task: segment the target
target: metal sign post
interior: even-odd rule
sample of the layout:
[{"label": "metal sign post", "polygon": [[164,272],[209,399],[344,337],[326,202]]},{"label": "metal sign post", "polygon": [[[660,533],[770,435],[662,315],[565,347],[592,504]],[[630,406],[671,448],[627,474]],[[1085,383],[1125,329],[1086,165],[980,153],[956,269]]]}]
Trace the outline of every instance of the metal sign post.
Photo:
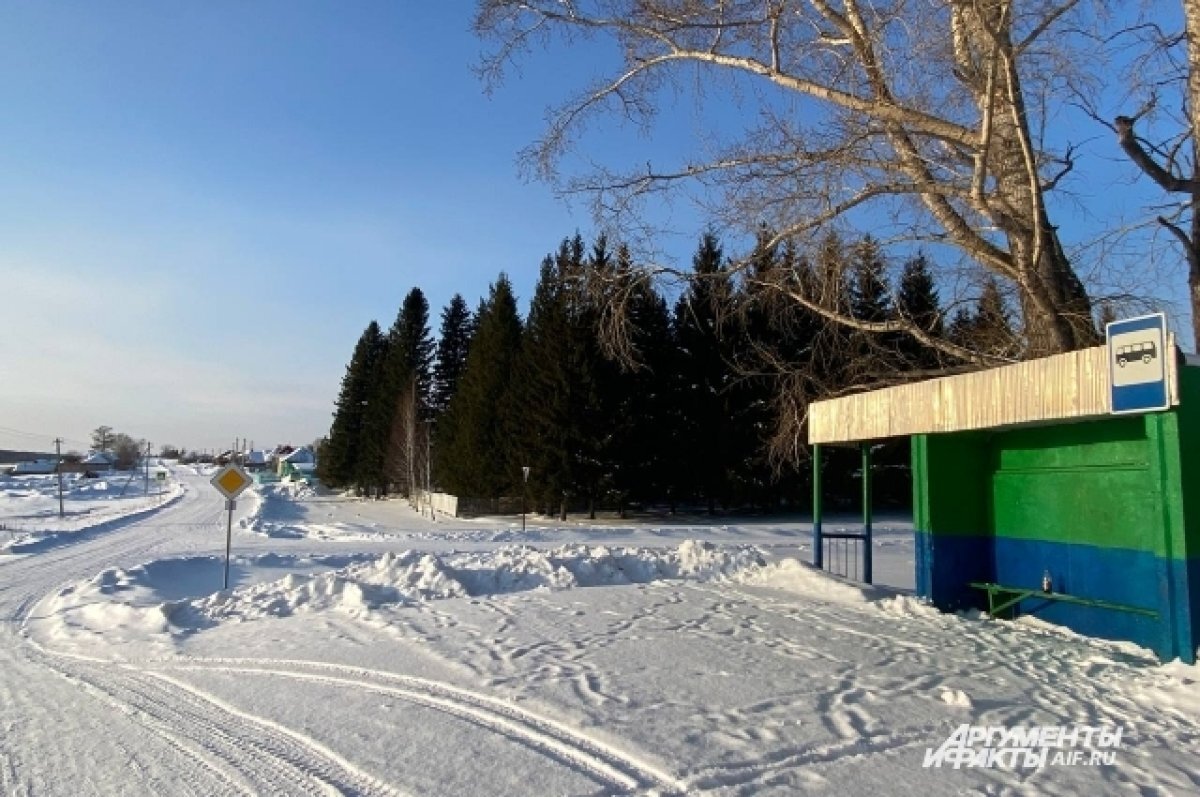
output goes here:
[{"label": "metal sign post", "polygon": [[524,533],[526,529],[526,508],[527,486],[531,468],[528,466],[522,466],[523,478],[522,503],[522,532]]},{"label": "metal sign post", "polygon": [[232,516],[233,512],[236,507],[236,501],[232,499],[226,500],[227,518],[226,555],[225,556],[223,582],[223,589],[228,589],[229,577],[229,568],[231,553],[231,538]]},{"label": "metal sign post", "polygon": [[227,521],[227,528],[226,551],[224,570],[223,589],[228,589],[229,577],[229,567],[231,555],[231,536],[233,511],[236,507],[236,497],[249,487],[253,480],[237,463],[230,463],[216,473],[210,482],[226,499]]}]

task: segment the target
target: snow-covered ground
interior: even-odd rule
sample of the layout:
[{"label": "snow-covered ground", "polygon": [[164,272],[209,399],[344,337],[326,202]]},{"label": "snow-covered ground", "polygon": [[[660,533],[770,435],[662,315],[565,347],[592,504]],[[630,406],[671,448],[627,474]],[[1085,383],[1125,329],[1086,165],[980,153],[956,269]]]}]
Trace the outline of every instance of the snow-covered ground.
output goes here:
[{"label": "snow-covered ground", "polygon": [[0,554],[32,552],[64,541],[83,532],[93,531],[107,524],[157,508],[177,498],[182,493],[178,480],[170,479],[164,483],[152,479],[147,482],[142,473],[115,473],[99,478],[84,478],[78,474],[63,475],[61,517],[58,475],[0,476]]},{"label": "snow-covered ground", "polygon": [[[1164,666],[1136,647],[1086,639],[1030,620],[1011,623],[937,613],[911,597],[912,536],[902,521],[885,522],[874,547],[879,586],[867,589],[809,568],[809,526],[799,521],[557,523],[531,517],[525,532],[510,519],[428,521],[398,501],[364,502],[271,485],[237,502],[230,590],[222,591],[225,513],[206,476],[176,468],[180,497],[156,513],[104,524],[102,531],[0,561],[0,785],[4,794],[380,794],[444,795],[769,794],[1180,794],[1200,791],[1200,672],[1177,663]],[[925,759],[964,724],[1025,728],[1076,724],[1123,731],[1112,763],[1023,769],[924,767]]]}]

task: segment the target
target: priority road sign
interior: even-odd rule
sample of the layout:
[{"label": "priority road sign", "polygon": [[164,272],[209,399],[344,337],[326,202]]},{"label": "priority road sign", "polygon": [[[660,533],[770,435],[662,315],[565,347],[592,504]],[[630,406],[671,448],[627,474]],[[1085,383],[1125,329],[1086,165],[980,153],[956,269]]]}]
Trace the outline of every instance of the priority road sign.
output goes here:
[{"label": "priority road sign", "polygon": [[1168,357],[1174,356],[1174,352],[1167,351],[1166,320],[1164,314],[1160,313],[1110,323],[1106,326],[1111,398],[1111,410],[1113,414],[1137,413],[1168,409],[1170,405],[1168,386]]},{"label": "priority road sign", "polygon": [[230,500],[234,499],[252,484],[253,480],[237,463],[230,463],[216,473],[210,482],[224,497]]}]

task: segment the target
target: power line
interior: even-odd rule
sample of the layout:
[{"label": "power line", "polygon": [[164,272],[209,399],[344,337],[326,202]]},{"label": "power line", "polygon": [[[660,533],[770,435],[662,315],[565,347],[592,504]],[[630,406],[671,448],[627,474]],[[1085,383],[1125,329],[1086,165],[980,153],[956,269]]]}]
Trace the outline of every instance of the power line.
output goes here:
[{"label": "power line", "polygon": [[[0,426],[0,433],[36,439],[53,441],[57,436],[52,435],[36,433]],[[91,445],[82,441],[68,438],[57,438],[62,440],[62,442],[81,445]]]}]

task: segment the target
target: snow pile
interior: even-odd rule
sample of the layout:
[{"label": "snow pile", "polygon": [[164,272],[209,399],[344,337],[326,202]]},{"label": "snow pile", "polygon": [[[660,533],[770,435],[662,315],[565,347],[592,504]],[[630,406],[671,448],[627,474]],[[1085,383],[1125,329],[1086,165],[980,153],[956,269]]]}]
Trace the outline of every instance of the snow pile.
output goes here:
[{"label": "snow pile", "polygon": [[278,580],[218,593],[174,607],[172,617],[185,625],[194,624],[197,617],[209,622],[231,619],[245,620],[274,616],[286,616],[302,610],[313,611],[336,609],[358,612],[408,600],[427,600],[465,596],[467,592],[458,582],[447,576],[433,556],[410,551],[399,554],[386,554],[377,559],[314,575],[291,573]]},{"label": "snow pile", "polygon": [[376,559],[313,575],[291,574],[277,581],[217,594],[190,603],[190,608],[209,621],[289,615],[299,610],[314,611],[338,609],[359,613],[389,604],[502,594],[540,589],[559,590],[581,587],[625,585],[681,578],[708,580],[762,565],[761,553],[750,547],[720,548],[712,544],[689,541],[672,550],[566,545],[548,552],[527,546],[509,546],[486,552],[436,554],[413,551],[388,553]]},{"label": "snow pile", "polygon": [[294,499],[306,499],[315,497],[318,494],[308,481],[303,479],[294,479],[290,476],[283,478],[276,487],[276,491],[285,494]]},{"label": "snow pile", "polygon": [[238,520],[238,525],[241,529],[253,532],[259,532],[262,526],[265,501],[260,486],[253,485],[248,488],[238,497],[237,501],[247,501],[251,507],[249,514]]},{"label": "snow pile", "polygon": [[789,592],[798,593],[830,602],[848,604],[864,604],[868,599],[864,589],[841,581],[808,564],[789,558],[756,570],[747,571],[740,579],[744,584],[764,586]]},{"label": "snow pile", "polygon": [[750,546],[723,547],[689,540],[675,549],[621,548],[572,544],[547,551],[525,546],[510,546],[491,551],[438,554],[411,550],[379,556],[286,558],[275,554],[234,559],[233,582],[245,584],[229,590],[212,592],[222,581],[223,560],[213,557],[162,560],[127,569],[109,568],[91,579],[63,587],[43,606],[54,637],[62,641],[89,632],[121,643],[132,636],[209,628],[223,622],[287,616],[297,613],[333,610],[359,615],[391,605],[531,591],[642,584],[665,579],[713,580],[764,566],[760,551]]},{"label": "snow pile", "polygon": [[903,617],[937,617],[943,615],[940,611],[923,599],[912,595],[901,594],[877,601],[875,605],[882,610],[888,613]]},{"label": "snow pile", "polygon": [[60,643],[91,634],[102,635],[109,644],[118,644],[169,632],[169,605],[162,603],[160,593],[152,584],[160,580],[143,566],[127,570],[115,568],[105,570],[89,580],[64,587],[44,601],[45,613],[55,619],[50,625],[50,637]]},{"label": "snow pile", "polygon": [[267,485],[254,485],[242,496],[253,502],[250,513],[237,522],[242,531],[265,537],[280,539],[309,539],[347,541],[377,541],[395,536],[372,530],[359,525],[340,522],[307,522],[308,512],[302,501],[316,497],[316,490],[300,481],[283,481]]}]

